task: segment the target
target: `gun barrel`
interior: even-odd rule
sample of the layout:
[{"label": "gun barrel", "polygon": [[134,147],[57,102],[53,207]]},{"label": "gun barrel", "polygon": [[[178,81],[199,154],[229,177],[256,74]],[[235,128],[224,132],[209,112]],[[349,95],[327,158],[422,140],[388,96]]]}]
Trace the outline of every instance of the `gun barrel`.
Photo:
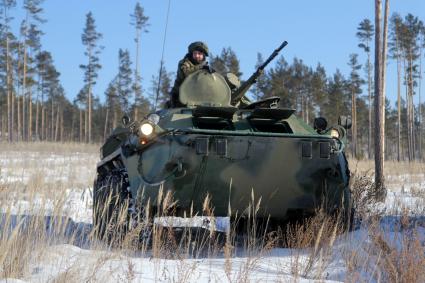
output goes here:
[{"label": "gun barrel", "polygon": [[268,57],[266,61],[258,67],[256,71],[235,91],[232,96],[232,102],[233,104],[237,104],[243,96],[248,90],[256,81],[256,80],[262,73],[264,69],[278,54],[288,43],[287,41],[284,41],[278,48],[274,50],[272,54]]},{"label": "gun barrel", "polygon": [[278,54],[288,43],[287,41],[284,41],[278,48],[273,51],[273,52],[267,59],[258,69],[262,69],[261,70],[265,68]]}]

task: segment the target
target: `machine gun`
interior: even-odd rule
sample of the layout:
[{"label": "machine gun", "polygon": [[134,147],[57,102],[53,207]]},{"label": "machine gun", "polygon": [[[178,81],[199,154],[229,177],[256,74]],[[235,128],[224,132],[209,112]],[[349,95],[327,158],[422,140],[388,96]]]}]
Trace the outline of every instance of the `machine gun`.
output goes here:
[{"label": "machine gun", "polygon": [[264,69],[278,54],[288,43],[287,41],[284,41],[278,48],[274,50],[272,54],[268,57],[266,61],[258,67],[256,71],[232,94],[231,104],[236,105],[241,100],[244,95],[249,89],[256,81],[258,77],[262,74]]}]

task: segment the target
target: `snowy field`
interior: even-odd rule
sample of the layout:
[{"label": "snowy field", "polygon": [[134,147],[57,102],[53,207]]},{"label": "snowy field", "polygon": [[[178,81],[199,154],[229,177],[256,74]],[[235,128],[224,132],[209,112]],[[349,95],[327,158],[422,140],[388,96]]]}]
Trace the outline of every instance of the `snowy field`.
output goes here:
[{"label": "snowy field", "polygon": [[[354,231],[340,234],[320,223],[318,233],[313,234],[321,240],[313,240],[311,245],[303,245],[300,240],[310,230],[296,231],[291,234],[295,236],[294,247],[286,247],[273,237],[255,239],[264,244],[242,245],[227,245],[199,252],[196,256],[181,249],[173,249],[167,253],[156,254],[151,250],[135,250],[119,248],[109,248],[95,240],[92,234],[92,185],[95,173],[95,165],[99,158],[98,147],[72,144],[22,144],[14,145],[0,144],[0,282],[253,282],[425,282],[425,164],[405,165],[389,164],[387,177],[388,192],[384,203],[369,202],[361,207]],[[355,163],[355,171],[367,183],[371,176],[368,164]]]}]

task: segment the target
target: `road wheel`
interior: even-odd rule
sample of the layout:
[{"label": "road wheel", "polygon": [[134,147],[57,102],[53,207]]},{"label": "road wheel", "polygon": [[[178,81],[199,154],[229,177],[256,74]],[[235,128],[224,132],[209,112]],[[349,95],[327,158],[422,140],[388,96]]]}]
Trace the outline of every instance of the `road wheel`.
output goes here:
[{"label": "road wheel", "polygon": [[117,242],[121,242],[129,230],[129,211],[131,196],[131,194],[128,189],[129,185],[126,171],[116,169],[104,175],[98,175],[94,183],[93,202],[93,228],[98,239],[103,240],[110,244]]}]

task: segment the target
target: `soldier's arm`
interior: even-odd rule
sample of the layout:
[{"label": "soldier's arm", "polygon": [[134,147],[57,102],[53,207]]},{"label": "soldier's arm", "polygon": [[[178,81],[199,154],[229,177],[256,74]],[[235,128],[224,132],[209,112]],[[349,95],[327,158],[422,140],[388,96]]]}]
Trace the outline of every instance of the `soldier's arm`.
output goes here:
[{"label": "soldier's arm", "polygon": [[185,62],[181,65],[180,69],[186,78],[189,74],[190,74],[198,70],[202,69],[205,64],[206,63],[197,64],[199,65],[194,65],[189,62]]}]

